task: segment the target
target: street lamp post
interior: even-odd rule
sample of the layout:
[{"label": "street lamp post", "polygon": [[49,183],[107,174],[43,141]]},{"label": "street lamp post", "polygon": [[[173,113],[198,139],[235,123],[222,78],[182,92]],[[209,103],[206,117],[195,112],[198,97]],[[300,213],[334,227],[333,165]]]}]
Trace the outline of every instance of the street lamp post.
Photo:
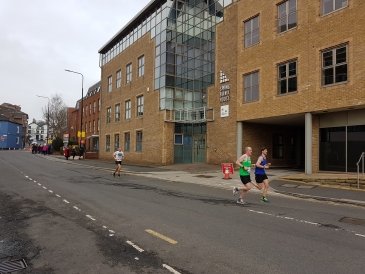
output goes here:
[{"label": "street lamp post", "polygon": [[81,75],[82,79],[82,89],[81,106],[81,117],[80,121],[81,126],[80,127],[81,131],[80,135],[81,134],[79,143],[79,147],[81,148],[81,144],[83,129],[82,131],[83,121],[83,87],[84,77],[82,73],[74,71],[67,69],[64,70],[67,72],[73,73]]},{"label": "street lamp post", "polygon": [[48,139],[49,141],[49,117],[50,111],[49,113],[50,98],[46,96],[37,95],[37,97],[48,99],[47,112],[47,128],[46,139],[47,145],[49,144]]}]

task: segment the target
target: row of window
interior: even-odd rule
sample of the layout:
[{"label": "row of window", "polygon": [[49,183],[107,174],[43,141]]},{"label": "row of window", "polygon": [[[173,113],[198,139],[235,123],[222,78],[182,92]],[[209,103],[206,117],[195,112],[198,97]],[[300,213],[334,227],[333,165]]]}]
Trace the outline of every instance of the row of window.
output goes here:
[{"label": "row of window", "polygon": [[101,109],[101,103],[100,99],[98,99],[98,103],[95,102],[97,101],[94,101],[92,105],[90,102],[90,104],[85,106],[84,108],[83,106],[83,116],[91,115],[96,113],[97,106],[96,104],[98,104],[98,111],[99,113]]},{"label": "row of window", "polygon": [[[137,106],[136,110],[136,116],[138,117],[142,117],[144,113],[144,96],[142,95],[136,97]],[[129,99],[124,102],[124,116],[125,120],[127,120],[131,119],[131,100]],[[114,122],[119,122],[121,119],[121,104],[119,103],[114,106]],[[106,113],[106,123],[110,123],[112,120],[112,108],[108,106]]]},{"label": "row of window", "polygon": [[[322,86],[325,86],[347,82],[348,78],[348,45],[344,44],[321,51],[322,62],[321,69]],[[291,93],[297,91],[298,60],[294,59],[277,65],[277,89],[279,95]],[[244,102],[248,102],[257,101],[259,98],[259,71],[254,71],[243,76],[244,84]]]},{"label": "row of window", "polygon": [[[144,55],[143,55],[138,58],[138,77],[140,77],[144,76],[145,70],[145,59]],[[126,66],[125,75],[125,84],[129,84],[132,80],[132,63],[128,63]],[[122,83],[122,72],[120,68],[116,73],[115,88],[120,88]],[[107,80],[108,80],[108,89],[107,87],[108,92],[112,92],[113,88],[113,79],[112,75],[110,75]]]},{"label": "row of window", "polygon": [[[277,32],[280,33],[287,31],[296,27],[297,25],[297,0],[287,0],[277,5]],[[246,48],[258,44],[260,41],[260,25],[259,14],[258,16],[253,17],[248,20],[244,21],[244,45]],[[321,14],[325,15],[348,6],[348,0],[321,0]]]},{"label": "row of window", "polygon": [[94,134],[100,131],[100,119],[98,119],[97,122],[97,124],[95,120],[94,119],[91,124],[91,121],[87,122],[85,122],[85,132],[94,133]]},{"label": "row of window", "polygon": [[[143,132],[142,130],[137,130],[135,133],[135,151],[138,152],[142,152]],[[131,148],[131,136],[130,132],[124,132],[124,139],[123,148],[124,152],[129,152]],[[114,135],[114,151],[116,151],[121,145],[120,134],[118,133]],[[105,151],[110,153],[111,149],[111,137],[110,135],[106,135]]]}]

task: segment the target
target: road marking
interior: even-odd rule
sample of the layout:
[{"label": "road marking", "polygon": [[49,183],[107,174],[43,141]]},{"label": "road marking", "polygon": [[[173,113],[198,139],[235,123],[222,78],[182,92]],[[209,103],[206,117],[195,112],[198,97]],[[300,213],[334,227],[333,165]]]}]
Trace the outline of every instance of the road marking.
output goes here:
[{"label": "road marking", "polygon": [[38,186],[42,186],[42,184],[38,183],[37,182]]},{"label": "road marking", "polygon": [[42,188],[46,190],[47,190],[47,187],[43,186]]},{"label": "road marking", "polygon": [[25,178],[29,178],[29,176],[25,176]]},{"label": "road marking", "polygon": [[27,178],[31,181],[34,179],[31,178]]},{"label": "road marking", "polygon": [[132,242],[128,240],[128,241],[125,242],[130,245],[134,248],[141,253],[145,251],[137,245]]},{"label": "road marking", "polygon": [[177,274],[181,274],[181,273],[177,271],[168,265],[166,264],[161,265],[172,273]]},{"label": "road marking", "polygon": [[56,197],[60,198],[62,197],[58,194],[55,194]]},{"label": "road marking", "polygon": [[48,193],[53,193],[53,191],[51,190],[47,190],[50,192]]},{"label": "road marking", "polygon": [[93,221],[95,221],[97,220],[90,215],[85,215],[85,216]]},{"label": "road marking", "polygon": [[173,239],[170,238],[157,232],[150,229],[147,229],[144,231],[150,234],[167,242],[171,244],[177,244],[178,242]]},{"label": "road marking", "polygon": [[363,237],[365,238],[365,235],[361,234],[355,234],[356,236]]},{"label": "road marking", "polygon": [[38,181],[34,180],[33,179],[34,183],[38,183],[36,182]]},{"label": "road marking", "polygon": [[74,209],[80,211],[82,210],[77,207],[77,206],[73,206]]},{"label": "road marking", "polygon": [[64,202],[67,204],[71,203],[65,199],[63,199],[63,203]]},{"label": "road marking", "polygon": [[105,225],[101,226],[105,229],[107,229],[107,226],[103,226]]},{"label": "road marking", "polygon": [[108,231],[112,234],[115,234],[115,231],[111,230]]}]

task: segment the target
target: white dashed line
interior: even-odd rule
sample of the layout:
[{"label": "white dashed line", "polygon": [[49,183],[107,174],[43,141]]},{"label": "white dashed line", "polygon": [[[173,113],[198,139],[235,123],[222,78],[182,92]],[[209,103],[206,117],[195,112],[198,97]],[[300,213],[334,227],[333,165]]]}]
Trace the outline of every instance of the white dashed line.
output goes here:
[{"label": "white dashed line", "polygon": [[29,178],[29,176],[25,176],[25,178]]},{"label": "white dashed line", "polygon": [[42,188],[46,190],[47,190],[47,187],[43,186]]},{"label": "white dashed line", "polygon": [[138,261],[140,259],[137,257],[133,258]]},{"label": "white dashed line", "polygon": [[109,234],[110,237],[112,237],[116,234]]},{"label": "white dashed line", "polygon": [[365,235],[361,234],[357,234],[357,232],[355,235],[360,237],[364,237],[365,239]]},{"label": "white dashed line", "polygon": [[85,215],[85,216],[93,221],[95,221],[97,220],[90,215]]},{"label": "white dashed line", "polygon": [[144,250],[132,242],[130,241],[126,241],[126,243],[130,245],[134,248],[141,253],[145,251]]},{"label": "white dashed line", "polygon": [[64,202],[67,204],[71,203],[65,199],[63,199],[63,203]]},{"label": "white dashed line", "polygon": [[38,183],[36,182],[38,181],[34,180],[33,179],[34,183]]},{"label": "white dashed line", "polygon": [[38,183],[37,182],[38,186],[42,186],[42,184]]},{"label": "white dashed line", "polygon": [[73,206],[74,209],[78,211],[80,211],[82,210],[77,207],[77,206]]},{"label": "white dashed line", "polygon": [[112,234],[115,234],[115,231],[111,230],[108,231]]},{"label": "white dashed line", "polygon": [[53,191],[51,190],[47,190],[50,192],[48,193],[53,193]]},{"label": "white dashed line", "polygon": [[102,229],[107,229],[107,226],[103,226],[105,225],[101,226],[104,228]]},{"label": "white dashed line", "polygon": [[177,274],[181,274],[181,273],[177,271],[168,265],[166,264],[161,265],[172,273]]},{"label": "white dashed line", "polygon": [[56,197],[60,198],[62,197],[58,194],[55,194]]}]

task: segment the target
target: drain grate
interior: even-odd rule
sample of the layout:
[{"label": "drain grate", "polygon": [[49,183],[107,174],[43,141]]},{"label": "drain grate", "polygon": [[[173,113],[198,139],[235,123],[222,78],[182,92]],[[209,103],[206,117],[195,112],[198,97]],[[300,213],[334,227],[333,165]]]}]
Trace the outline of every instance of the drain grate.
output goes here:
[{"label": "drain grate", "polygon": [[365,226],[365,219],[354,218],[350,217],[344,217],[340,219],[339,222],[347,223],[349,224]]},{"label": "drain grate", "polygon": [[9,273],[20,270],[24,269],[28,266],[27,265],[24,259],[20,259],[22,260],[9,261],[3,262],[0,263],[0,272],[1,274],[5,273]]},{"label": "drain grate", "polygon": [[215,176],[208,175],[204,175],[200,174],[202,175],[197,175],[193,177],[207,178],[212,178]]}]

